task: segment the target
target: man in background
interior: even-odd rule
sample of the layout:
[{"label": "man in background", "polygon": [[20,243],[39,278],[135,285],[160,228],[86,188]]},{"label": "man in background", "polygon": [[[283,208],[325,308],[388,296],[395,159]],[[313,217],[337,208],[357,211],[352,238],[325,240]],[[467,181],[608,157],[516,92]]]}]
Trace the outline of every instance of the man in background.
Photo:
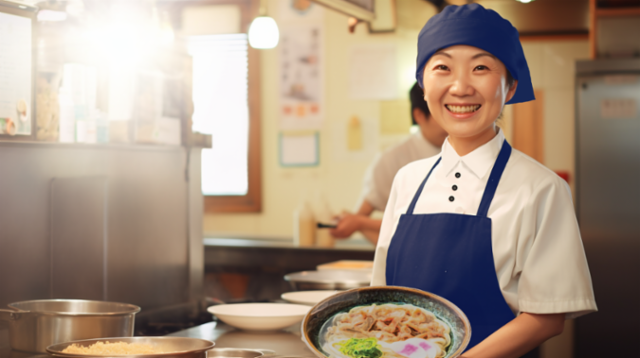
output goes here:
[{"label": "man in background", "polygon": [[437,155],[440,151],[447,134],[431,117],[427,104],[424,99],[423,91],[416,82],[410,91],[411,111],[413,124],[419,126],[419,131],[411,135],[395,146],[385,151],[376,158],[365,174],[364,185],[359,208],[355,214],[346,212],[336,217],[338,221],[336,227],[330,230],[331,235],[337,238],[349,238],[354,232],[359,231],[370,241],[375,245],[377,242],[382,220],[369,217],[375,211],[384,211],[389,197],[394,177],[400,168],[413,161]]}]

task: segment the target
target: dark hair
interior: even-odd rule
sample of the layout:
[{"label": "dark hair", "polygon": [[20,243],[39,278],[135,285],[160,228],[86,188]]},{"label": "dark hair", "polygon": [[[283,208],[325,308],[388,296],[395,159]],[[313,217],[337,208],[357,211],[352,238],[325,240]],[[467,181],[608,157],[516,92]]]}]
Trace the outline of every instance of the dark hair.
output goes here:
[{"label": "dark hair", "polygon": [[509,87],[512,87],[514,85],[515,81],[515,80],[511,73],[508,69],[505,68],[507,73],[507,77],[506,80]]},{"label": "dark hair", "polygon": [[430,113],[428,106],[424,98],[424,92],[417,82],[413,86],[410,91],[411,113],[412,122],[415,126],[417,123],[413,115],[414,108],[418,108],[428,117]]}]

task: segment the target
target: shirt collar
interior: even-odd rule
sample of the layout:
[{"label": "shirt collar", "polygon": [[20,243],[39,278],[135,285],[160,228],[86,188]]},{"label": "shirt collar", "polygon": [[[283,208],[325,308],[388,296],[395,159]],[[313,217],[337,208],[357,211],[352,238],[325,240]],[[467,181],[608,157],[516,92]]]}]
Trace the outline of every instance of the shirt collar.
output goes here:
[{"label": "shirt collar", "polygon": [[496,160],[505,139],[503,132],[499,130],[495,137],[488,142],[464,156],[460,157],[449,142],[448,137],[443,144],[441,165],[445,176],[449,176],[455,168],[460,162],[475,175],[479,178],[483,178],[493,166]]}]

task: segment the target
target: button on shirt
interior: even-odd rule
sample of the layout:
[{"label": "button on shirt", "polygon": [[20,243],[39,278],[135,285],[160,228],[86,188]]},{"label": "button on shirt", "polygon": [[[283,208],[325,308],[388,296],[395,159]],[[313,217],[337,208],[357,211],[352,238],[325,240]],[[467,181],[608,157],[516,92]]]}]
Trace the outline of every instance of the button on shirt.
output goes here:
[{"label": "button on shirt", "polygon": [[438,154],[441,148],[435,146],[425,139],[420,131],[406,138],[404,141],[382,153],[373,163],[366,172],[364,181],[363,190],[358,206],[359,207],[364,199],[368,201],[376,210],[383,211],[386,207],[394,177],[400,168],[413,161],[430,157]]},{"label": "button on shirt", "polygon": [[[522,312],[542,314],[549,313],[566,313],[569,319],[597,310],[589,272],[568,186],[560,177],[539,163],[517,150],[513,150],[487,215],[492,219],[492,247],[499,286],[509,306],[515,314]],[[450,213],[476,215],[489,176],[504,140],[501,130],[491,141],[461,158],[446,139],[443,145],[440,164],[436,166],[416,204],[414,214]],[[372,285],[385,285],[386,254],[401,215],[405,213],[419,186],[439,156],[412,162],[401,169],[395,177],[389,200],[385,211],[374,262]]]}]

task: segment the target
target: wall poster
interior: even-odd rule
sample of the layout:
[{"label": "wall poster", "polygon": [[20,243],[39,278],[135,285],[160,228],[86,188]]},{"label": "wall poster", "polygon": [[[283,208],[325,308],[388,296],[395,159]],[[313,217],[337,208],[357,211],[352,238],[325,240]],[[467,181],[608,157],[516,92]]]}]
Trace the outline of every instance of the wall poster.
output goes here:
[{"label": "wall poster", "polygon": [[322,27],[316,23],[307,25],[292,25],[283,27],[279,44],[280,50],[280,130],[316,130],[321,129],[324,111],[323,94],[323,75]]}]

